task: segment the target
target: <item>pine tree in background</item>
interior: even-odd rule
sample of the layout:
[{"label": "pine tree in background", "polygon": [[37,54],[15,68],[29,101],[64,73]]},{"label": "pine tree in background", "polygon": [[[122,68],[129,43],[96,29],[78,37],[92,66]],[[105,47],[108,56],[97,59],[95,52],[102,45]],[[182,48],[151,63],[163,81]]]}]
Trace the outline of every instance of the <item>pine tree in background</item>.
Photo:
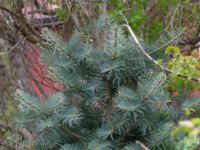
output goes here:
[{"label": "pine tree in background", "polygon": [[[36,135],[34,149],[45,150],[57,149],[64,150],[131,150],[156,149],[160,150],[165,149],[169,150],[174,148],[174,144],[170,136],[170,132],[173,126],[173,121],[175,118],[175,114],[172,108],[168,104],[170,101],[169,95],[165,91],[165,82],[166,78],[165,74],[158,70],[148,62],[133,42],[131,38],[125,35],[122,28],[113,24],[109,24],[104,31],[104,42],[102,48],[96,48],[92,45],[91,40],[87,40],[92,31],[97,31],[89,26],[89,30],[84,30],[84,32],[75,32],[71,38],[67,43],[63,42],[60,38],[51,32],[45,30],[44,35],[46,42],[43,46],[42,61],[48,66],[52,73],[57,77],[58,81],[63,83],[65,87],[63,91],[55,94],[42,103],[36,98],[20,90],[16,92],[17,98],[20,102],[21,112],[16,116],[15,120],[19,125],[27,128]],[[161,46],[157,42],[156,47],[154,47],[143,44],[150,52]]]}]

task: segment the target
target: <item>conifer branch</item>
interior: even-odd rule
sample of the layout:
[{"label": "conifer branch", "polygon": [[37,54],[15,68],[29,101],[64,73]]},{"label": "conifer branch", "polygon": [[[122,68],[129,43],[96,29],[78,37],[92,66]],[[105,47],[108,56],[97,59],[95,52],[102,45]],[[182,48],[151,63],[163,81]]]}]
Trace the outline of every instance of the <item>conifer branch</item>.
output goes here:
[{"label": "conifer branch", "polygon": [[[173,71],[168,69],[169,68],[166,68],[159,63],[148,54],[142,46],[137,38],[135,34],[128,23],[127,19],[126,21],[125,19],[126,23],[126,24],[123,25],[128,29],[128,30],[131,35],[132,39],[133,37],[134,42],[138,48],[148,60],[149,60],[157,66],[163,70],[168,73],[174,73]],[[177,74],[177,76],[182,77],[187,79],[190,77],[181,74]],[[190,80],[198,82],[200,81],[200,78],[193,78]]]},{"label": "conifer branch", "polygon": [[61,127],[67,132],[73,136],[79,139],[86,140],[86,138],[71,131],[64,126],[62,125]]}]

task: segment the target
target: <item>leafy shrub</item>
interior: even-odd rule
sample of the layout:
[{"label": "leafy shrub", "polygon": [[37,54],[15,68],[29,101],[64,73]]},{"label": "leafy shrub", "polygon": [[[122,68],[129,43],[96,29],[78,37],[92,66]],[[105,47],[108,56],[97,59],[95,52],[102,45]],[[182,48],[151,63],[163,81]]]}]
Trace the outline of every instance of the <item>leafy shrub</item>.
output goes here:
[{"label": "leafy shrub", "polygon": [[[187,93],[191,92],[193,90],[199,86],[199,82],[198,79],[200,79],[200,73],[199,68],[200,70],[200,64],[198,59],[191,56],[182,56],[182,55],[179,48],[175,47],[168,47],[165,51],[166,54],[170,54],[172,56],[171,60],[169,60],[168,64],[168,68],[173,72],[169,75],[170,79],[170,87],[172,91],[178,90],[180,94]],[[192,83],[192,79],[196,79],[198,80],[194,82],[194,80]],[[183,78],[184,75],[187,78]]]}]

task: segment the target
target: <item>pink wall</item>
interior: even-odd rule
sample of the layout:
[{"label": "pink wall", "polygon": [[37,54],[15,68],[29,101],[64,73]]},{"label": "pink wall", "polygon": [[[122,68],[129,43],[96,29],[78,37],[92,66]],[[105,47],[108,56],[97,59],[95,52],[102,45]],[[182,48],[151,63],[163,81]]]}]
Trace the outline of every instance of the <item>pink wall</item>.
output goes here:
[{"label": "pink wall", "polygon": [[[38,97],[43,98],[44,96],[41,91],[41,89],[49,96],[56,92],[63,90],[63,88],[64,88],[62,84],[58,84],[54,82],[51,78],[47,77],[46,70],[47,72],[47,68],[43,65],[40,63],[39,58],[40,57],[39,54],[40,51],[38,47],[37,49],[37,46],[32,46],[32,50],[28,52],[26,57],[28,61],[32,66],[31,69],[31,73],[33,77],[29,77],[29,81],[35,93]],[[38,87],[38,85],[39,84],[41,88]],[[36,85],[36,80],[38,83]]]}]

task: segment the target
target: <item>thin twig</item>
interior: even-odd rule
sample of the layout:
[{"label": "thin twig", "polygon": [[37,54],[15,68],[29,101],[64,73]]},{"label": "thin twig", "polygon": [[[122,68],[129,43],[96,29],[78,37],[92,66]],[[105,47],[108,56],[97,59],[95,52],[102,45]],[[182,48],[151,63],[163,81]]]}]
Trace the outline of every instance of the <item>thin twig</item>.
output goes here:
[{"label": "thin twig", "polygon": [[[4,52],[0,53],[0,57],[2,55],[5,55],[11,53],[17,46],[20,42],[23,37],[21,37],[15,44],[8,52]],[[22,42],[23,43],[26,39],[25,37]]]},{"label": "thin twig", "polygon": [[168,45],[174,41],[184,33],[186,29],[184,28],[181,32],[174,37],[166,43],[160,47],[149,53],[150,54],[152,54],[164,48]]},{"label": "thin twig", "polygon": [[[128,24],[123,25],[127,28],[131,35],[136,45],[142,52],[146,58],[153,62],[153,63],[158,65],[157,61],[155,60],[147,53],[139,42],[135,34],[131,28]],[[163,70],[163,67],[162,68]]]},{"label": "thin twig", "polygon": [[[175,16],[177,12],[179,7],[180,7],[181,3],[180,1],[177,6],[176,6],[172,15],[170,18],[171,18],[168,24],[165,29],[167,30],[171,24],[171,26],[172,26],[173,23],[174,19]],[[173,27],[170,27],[172,28],[173,28]]]},{"label": "thin twig", "polygon": [[7,8],[1,5],[0,4],[0,9],[3,11],[5,11],[14,16],[18,18],[19,18],[21,17],[17,14],[13,12]]},{"label": "thin twig", "polygon": [[140,147],[144,150],[151,150],[144,145],[144,144],[139,141],[136,141],[137,144],[141,146]]},{"label": "thin twig", "polygon": [[64,1],[67,8],[67,10],[74,23],[77,30],[80,31],[81,27],[80,22],[75,11],[73,9],[75,4],[75,0],[72,1],[71,6],[70,6],[69,2],[65,0],[66,1]]}]

